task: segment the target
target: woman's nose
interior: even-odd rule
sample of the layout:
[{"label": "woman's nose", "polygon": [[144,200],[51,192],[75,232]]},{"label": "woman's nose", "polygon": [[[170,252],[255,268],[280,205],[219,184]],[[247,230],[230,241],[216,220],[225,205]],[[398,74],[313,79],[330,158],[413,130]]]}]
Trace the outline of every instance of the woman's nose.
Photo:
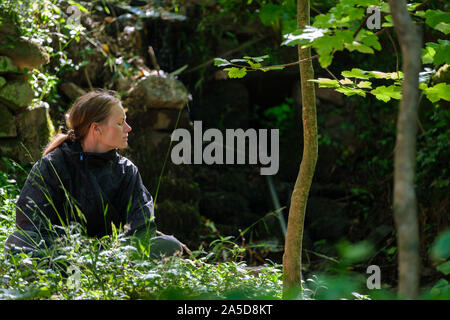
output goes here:
[{"label": "woman's nose", "polygon": [[131,126],[127,123],[125,121],[125,129],[124,127],[125,131],[126,132],[130,132],[132,130]]}]

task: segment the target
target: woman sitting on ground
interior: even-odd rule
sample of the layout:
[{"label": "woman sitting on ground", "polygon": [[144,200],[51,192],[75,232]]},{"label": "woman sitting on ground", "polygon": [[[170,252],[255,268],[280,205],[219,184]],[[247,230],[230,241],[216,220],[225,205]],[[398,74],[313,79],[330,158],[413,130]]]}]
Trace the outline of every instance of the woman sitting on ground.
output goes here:
[{"label": "woman sitting on ground", "polygon": [[153,213],[153,199],[143,183],[137,168],[130,160],[118,154],[116,150],[128,147],[128,133],[132,130],[126,121],[126,113],[114,91],[96,90],[79,97],[74,103],[67,113],[67,124],[70,129],[67,134],[58,134],[46,147],[42,158],[34,164],[21,191],[16,207],[16,222],[18,230],[8,237],[5,244],[6,251],[12,248],[33,252],[43,246],[49,247],[61,229],[52,226],[65,226],[74,221],[85,227],[88,236],[99,237],[110,234],[112,230],[111,225],[122,226],[127,233],[150,245],[150,252],[152,257],[168,256],[182,250],[182,244],[172,236],[156,236],[156,226]]}]

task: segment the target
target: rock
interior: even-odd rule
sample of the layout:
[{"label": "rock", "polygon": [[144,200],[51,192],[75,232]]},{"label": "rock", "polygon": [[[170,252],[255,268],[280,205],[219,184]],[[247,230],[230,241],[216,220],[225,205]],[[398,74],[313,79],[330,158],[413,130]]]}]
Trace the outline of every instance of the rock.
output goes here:
[{"label": "rock", "polygon": [[[21,69],[26,69],[30,70],[43,64],[47,64],[49,61],[49,55],[41,46],[23,37],[21,37],[20,32],[17,26],[8,14],[0,13],[0,55],[5,56],[10,58],[6,66],[15,72],[14,67]],[[5,62],[0,60],[3,64],[0,64],[0,70],[2,70]]]},{"label": "rock", "polygon": [[20,36],[20,32],[18,28],[11,18],[11,16],[10,15],[6,13],[0,12],[0,34],[3,34],[15,37],[19,37]]},{"label": "rock", "polygon": [[175,128],[179,112],[181,112],[180,118],[178,122],[177,128],[191,128],[192,126],[188,111],[185,109],[181,110],[167,109],[151,109],[144,113],[139,115],[139,117],[131,118],[130,116],[130,122],[132,126],[141,127],[147,127],[153,130],[169,131],[172,132]]},{"label": "rock", "polygon": [[20,139],[18,138],[1,138],[0,141],[0,157],[4,157],[12,159],[16,161],[20,161],[19,158],[22,159],[21,155],[19,154],[21,153],[23,154],[19,148],[20,146]]},{"label": "rock", "polygon": [[86,91],[78,86],[72,82],[63,82],[59,87],[61,90],[69,99],[74,100],[83,95],[87,93]]},{"label": "rock", "polygon": [[20,149],[19,156],[19,161],[37,161],[42,155],[43,148],[47,145],[50,140],[55,134],[54,126],[50,117],[48,105],[42,103],[41,105],[32,109],[27,109],[16,117],[18,131],[20,140],[23,142],[28,151]]},{"label": "rock", "polygon": [[22,70],[15,65],[14,64],[10,58],[6,56],[0,56],[0,74],[7,73],[22,73]]},{"label": "rock", "polygon": [[14,117],[10,112],[7,107],[3,105],[0,102],[0,138],[5,138],[5,137],[9,138],[16,137],[17,135],[17,131]]},{"label": "rock", "polygon": [[34,97],[34,92],[29,84],[25,82],[18,80],[14,80],[7,83],[7,84],[0,88],[0,99],[7,104],[12,111],[16,111],[22,107],[29,105]]},{"label": "rock", "polygon": [[344,99],[343,94],[340,93],[331,88],[322,88],[316,87],[315,91],[316,95],[319,99],[324,100],[328,102],[330,102],[338,106],[343,106],[345,102],[344,103]]},{"label": "rock", "polygon": [[130,116],[145,112],[149,109],[156,108],[162,108],[181,109],[188,102],[188,92],[184,85],[179,81],[170,77],[166,78],[155,76],[150,76],[139,82],[135,88],[131,90],[131,91],[124,100],[124,103],[128,108]]},{"label": "rock", "polygon": [[5,102],[12,111],[15,111],[30,104],[30,103],[34,97],[34,92],[29,84],[25,82],[18,80],[10,81],[0,89],[0,99]]},{"label": "rock", "polygon": [[31,70],[41,65],[49,63],[50,59],[48,53],[39,45],[29,40],[22,37],[12,39],[4,34],[0,34],[0,55],[6,56],[10,58],[14,65],[21,69],[26,69]]}]

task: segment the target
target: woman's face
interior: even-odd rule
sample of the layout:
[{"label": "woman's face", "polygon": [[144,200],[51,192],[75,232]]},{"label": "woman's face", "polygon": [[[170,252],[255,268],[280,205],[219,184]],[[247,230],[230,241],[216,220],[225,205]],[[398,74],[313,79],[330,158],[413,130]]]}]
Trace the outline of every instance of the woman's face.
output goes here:
[{"label": "woman's face", "polygon": [[98,137],[98,142],[103,145],[105,150],[111,150],[116,148],[120,149],[128,147],[128,134],[131,130],[131,128],[126,122],[126,116],[125,111],[120,103],[118,103],[112,107],[110,116],[103,122],[99,126],[101,133]]}]

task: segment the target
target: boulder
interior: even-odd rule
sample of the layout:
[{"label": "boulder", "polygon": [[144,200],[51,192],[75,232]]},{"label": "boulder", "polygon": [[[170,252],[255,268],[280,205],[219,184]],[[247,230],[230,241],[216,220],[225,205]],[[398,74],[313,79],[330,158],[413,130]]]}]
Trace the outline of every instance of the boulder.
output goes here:
[{"label": "boulder", "polygon": [[8,108],[0,103],[0,138],[12,138],[17,136],[17,130],[14,117],[8,109]]},{"label": "boulder", "polygon": [[10,109],[14,112],[21,108],[21,107],[25,107],[30,104],[30,103],[34,97],[34,92],[30,85],[26,82],[19,80],[14,80],[12,81],[8,81],[4,86],[0,88],[0,100],[6,104],[7,104]]},{"label": "boulder", "polygon": [[150,128],[152,130],[170,131],[170,132],[174,130],[177,123],[179,112],[181,112],[180,118],[178,122],[177,128],[191,128],[192,126],[188,111],[185,109],[181,110],[169,109],[151,109],[146,112],[139,115],[139,117],[130,117],[130,125],[133,126]]},{"label": "boulder", "polygon": [[331,88],[322,88],[316,87],[315,91],[316,95],[316,97],[320,99],[325,101],[330,102],[338,106],[344,106],[345,102],[344,99],[344,95],[336,91],[335,89]]},{"label": "boulder", "polygon": [[49,55],[40,45],[22,37],[12,37],[4,34],[0,34],[0,55],[6,56],[10,58],[14,65],[21,69],[26,69],[31,70],[41,65],[49,63]]},{"label": "boulder", "polygon": [[72,82],[64,82],[60,84],[59,88],[69,99],[74,100],[83,95],[87,93],[86,91]]},{"label": "boulder", "polygon": [[6,56],[0,56],[0,74],[7,73],[22,73],[22,70],[16,66],[10,58]]},{"label": "boulder", "polygon": [[[1,138],[0,141],[0,157],[4,157],[8,158],[21,162],[22,157],[21,157],[20,153],[21,149],[19,148],[20,146],[20,139],[18,138]],[[25,161],[29,161],[29,158],[28,160]]]},{"label": "boulder", "polygon": [[179,81],[170,77],[165,78],[157,76],[149,76],[137,84],[124,99],[124,103],[128,108],[130,117],[140,113],[145,112],[149,109],[156,108],[161,108],[180,109],[184,107],[188,100],[188,92],[184,85]]},{"label": "boulder", "polygon": [[32,109],[28,108],[23,112],[16,116],[17,126],[20,140],[25,146],[26,150],[20,149],[18,161],[37,161],[42,155],[43,148],[47,145],[51,138],[55,135],[55,131],[53,123],[50,117],[48,105],[44,103]]},{"label": "boulder", "polygon": [[9,14],[2,12],[0,12],[0,34],[3,34],[15,37],[19,37],[20,35],[20,31],[17,26],[14,22]]}]

